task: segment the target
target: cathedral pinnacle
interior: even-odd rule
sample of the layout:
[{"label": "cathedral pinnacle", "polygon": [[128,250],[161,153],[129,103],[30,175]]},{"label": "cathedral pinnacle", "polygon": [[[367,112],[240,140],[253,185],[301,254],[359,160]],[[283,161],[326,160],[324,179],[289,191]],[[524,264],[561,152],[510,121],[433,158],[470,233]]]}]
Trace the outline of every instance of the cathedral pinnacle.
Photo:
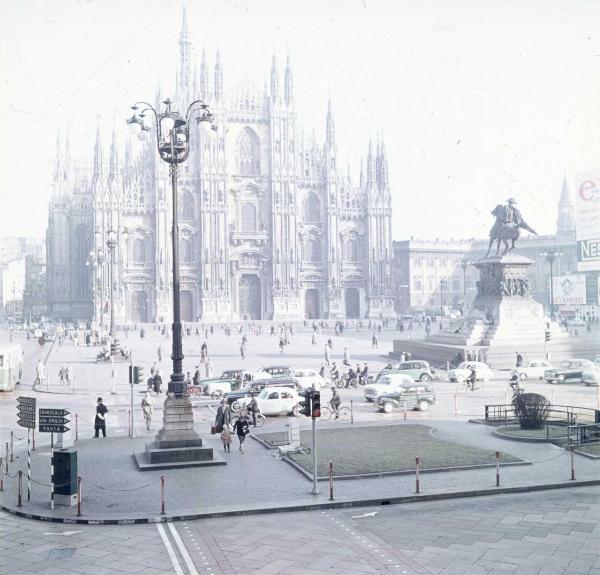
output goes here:
[{"label": "cathedral pinnacle", "polygon": [[328,107],[326,123],[326,142],[329,148],[335,146],[335,125],[333,117],[332,109],[331,98],[329,98],[328,103]]},{"label": "cathedral pinnacle", "polygon": [[102,176],[103,168],[102,146],[101,139],[101,135],[100,122],[98,117],[97,125],[95,146],[94,153],[94,161],[93,172],[94,180]]},{"label": "cathedral pinnacle", "polygon": [[279,75],[277,69],[276,55],[274,53],[273,55],[271,73],[271,98],[273,102],[279,101]]},{"label": "cathedral pinnacle", "polygon": [[223,93],[223,78],[221,60],[220,51],[218,48],[216,55],[214,88],[215,98],[218,102],[222,99]]},{"label": "cathedral pinnacle", "polygon": [[290,56],[288,51],[287,57],[285,73],[285,82],[284,89],[285,103],[289,106],[293,101],[293,75],[290,62]]},{"label": "cathedral pinnacle", "polygon": [[206,58],[206,52],[203,48],[200,70],[200,91],[199,95],[201,100],[205,101],[208,99],[209,89],[208,72],[208,68]]}]

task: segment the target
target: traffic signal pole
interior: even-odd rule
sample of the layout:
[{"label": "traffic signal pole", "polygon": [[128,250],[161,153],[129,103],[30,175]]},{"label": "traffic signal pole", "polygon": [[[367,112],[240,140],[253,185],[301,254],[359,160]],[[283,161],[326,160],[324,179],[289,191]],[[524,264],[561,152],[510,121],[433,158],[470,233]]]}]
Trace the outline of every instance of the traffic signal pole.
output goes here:
[{"label": "traffic signal pole", "polygon": [[[312,448],[313,470],[313,486],[311,494],[315,495],[319,495],[318,482],[317,459],[317,452],[316,429],[316,418],[312,412],[312,400],[311,403],[312,437]],[[312,385],[312,395],[314,395],[316,390],[314,382]]]},{"label": "traffic signal pole", "polygon": [[131,424],[131,438],[135,438],[134,421],[134,393],[133,388],[134,384],[133,361],[133,353],[130,349],[130,367],[129,371],[130,375],[130,400],[131,406],[130,410]]}]

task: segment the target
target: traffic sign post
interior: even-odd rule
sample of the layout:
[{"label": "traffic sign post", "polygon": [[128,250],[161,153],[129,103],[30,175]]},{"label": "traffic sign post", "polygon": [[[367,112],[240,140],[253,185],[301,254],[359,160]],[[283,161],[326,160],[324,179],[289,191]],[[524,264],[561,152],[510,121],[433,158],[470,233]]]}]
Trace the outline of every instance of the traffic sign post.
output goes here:
[{"label": "traffic sign post", "polygon": [[31,497],[31,429],[35,431],[36,423],[36,398],[35,398],[21,396],[17,398],[17,422],[19,426],[27,428],[27,501],[30,501]]}]

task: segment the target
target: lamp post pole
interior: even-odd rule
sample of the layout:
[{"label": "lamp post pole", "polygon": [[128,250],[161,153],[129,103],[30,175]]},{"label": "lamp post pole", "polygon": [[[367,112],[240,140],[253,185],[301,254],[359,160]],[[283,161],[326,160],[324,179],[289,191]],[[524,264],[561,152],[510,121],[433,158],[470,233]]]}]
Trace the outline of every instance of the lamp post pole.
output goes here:
[{"label": "lamp post pole", "polygon": [[172,261],[173,294],[172,355],[173,369],[168,386],[168,393],[163,414],[163,427],[158,434],[158,439],[171,448],[175,442],[184,442],[195,441],[198,436],[193,429],[193,417],[190,400],[186,393],[182,363],[184,358],[182,346],[182,332],[180,306],[179,239],[177,182],[178,172],[178,164],[185,162],[190,152],[190,135],[189,126],[193,114],[198,126],[215,130],[213,123],[213,115],[208,109],[207,104],[200,100],[196,100],[190,104],[184,117],[171,109],[172,102],[168,98],[163,102],[166,111],[160,112],[147,102],[139,102],[132,106],[133,116],[126,121],[132,130],[139,130],[138,138],[142,139],[151,129],[146,119],[151,115],[154,117],[158,152],[161,159],[169,164],[172,193]]},{"label": "lamp post pole", "polygon": [[461,262],[461,266],[463,271],[463,299],[466,307],[467,298],[466,291],[467,291],[466,280],[466,271],[468,267],[468,266],[471,262],[465,259],[464,258]]},{"label": "lamp post pole", "polygon": [[444,279],[440,279],[440,315],[442,319],[444,317],[444,313],[443,304],[444,306],[443,299]]}]

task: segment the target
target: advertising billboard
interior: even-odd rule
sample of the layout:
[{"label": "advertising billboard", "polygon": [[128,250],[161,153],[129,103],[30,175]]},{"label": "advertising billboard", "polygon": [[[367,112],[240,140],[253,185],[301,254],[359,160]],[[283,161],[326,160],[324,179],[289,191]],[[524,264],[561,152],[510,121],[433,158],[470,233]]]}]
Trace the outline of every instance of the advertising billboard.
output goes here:
[{"label": "advertising billboard", "polygon": [[554,304],[558,305],[586,305],[586,282],[585,275],[581,274],[569,274],[571,275],[555,276],[553,279]]},{"label": "advertising billboard", "polygon": [[600,170],[579,174],[576,178],[576,194],[575,199],[576,221],[577,258],[577,271],[600,271]]}]

